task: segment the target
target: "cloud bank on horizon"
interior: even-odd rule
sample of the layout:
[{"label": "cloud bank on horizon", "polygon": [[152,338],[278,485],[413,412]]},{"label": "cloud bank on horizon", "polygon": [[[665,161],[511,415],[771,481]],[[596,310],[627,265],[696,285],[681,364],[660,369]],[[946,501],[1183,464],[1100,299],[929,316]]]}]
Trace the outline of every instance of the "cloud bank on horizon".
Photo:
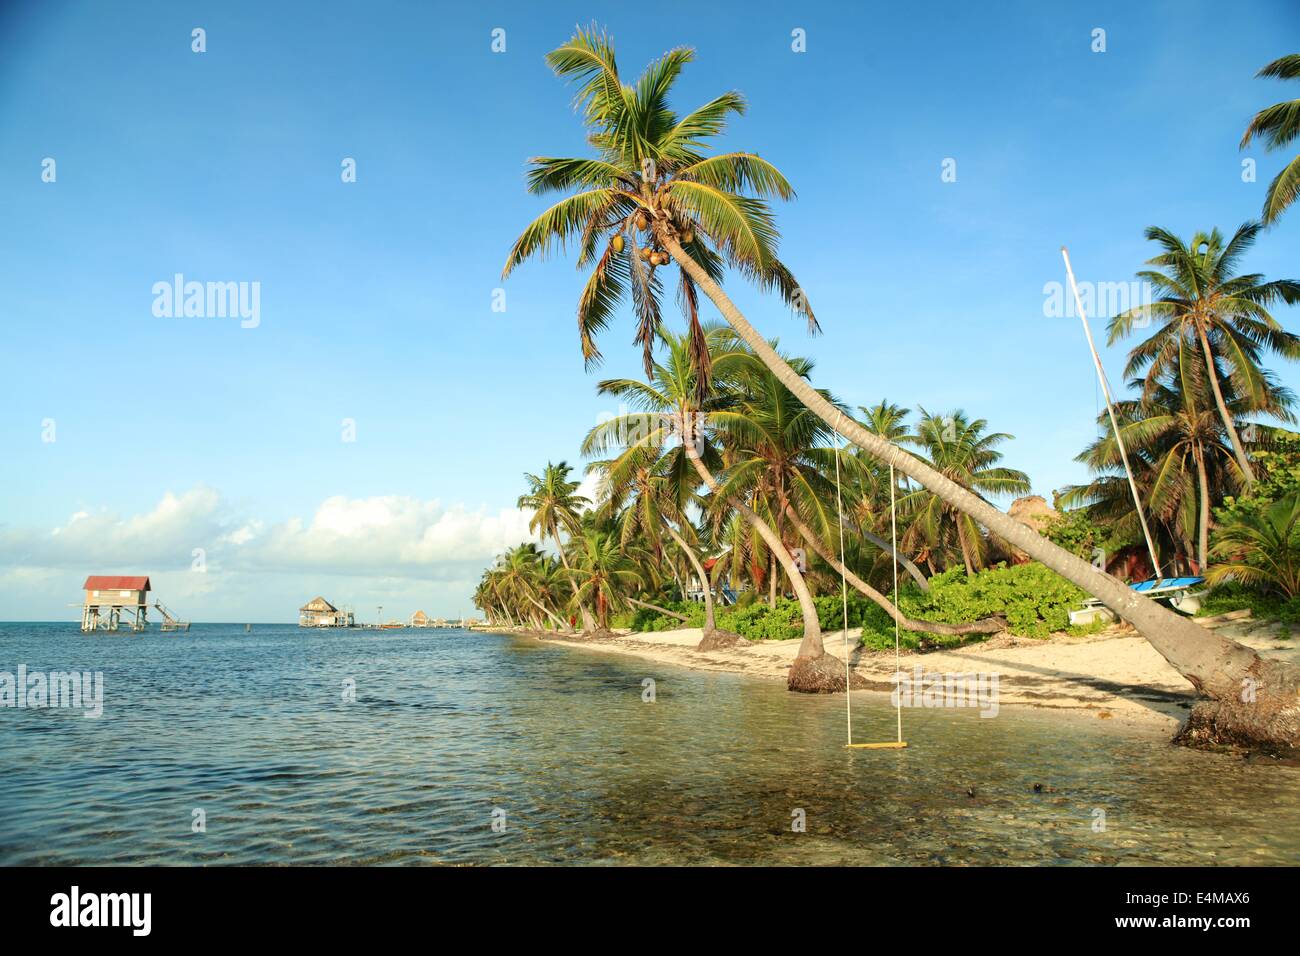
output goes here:
[{"label": "cloud bank on horizon", "polygon": [[297,607],[320,592],[338,606],[355,605],[360,620],[371,620],[369,608],[381,604],[401,620],[420,608],[434,616],[454,617],[475,612],[467,599],[484,565],[504,549],[536,537],[527,529],[532,512],[516,508],[487,509],[398,495],[351,498],[339,495],[324,499],[307,519],[297,515],[275,522],[244,512],[214,489],[199,485],[182,493],[166,492],[152,509],[138,514],[79,510],[52,530],[20,525],[0,528],[0,619],[61,619],[76,616],[68,604],[78,600],[84,576],[93,573],[150,574],[157,597],[191,620],[295,621]]}]

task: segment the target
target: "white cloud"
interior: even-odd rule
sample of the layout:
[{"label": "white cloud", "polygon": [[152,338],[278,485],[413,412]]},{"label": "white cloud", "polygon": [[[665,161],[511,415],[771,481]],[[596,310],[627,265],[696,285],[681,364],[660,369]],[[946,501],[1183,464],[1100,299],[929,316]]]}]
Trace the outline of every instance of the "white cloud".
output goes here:
[{"label": "white cloud", "polygon": [[94,512],[81,510],[72,514],[64,525],[45,531],[33,528],[7,528],[0,532],[0,564],[28,567],[60,568],[108,565],[116,566],[124,562],[160,563],[167,566],[189,562],[192,548],[212,539],[220,530],[220,496],[211,489],[199,486],[179,496],[169,492],[148,512],[127,517],[105,510]]},{"label": "white cloud", "polygon": [[297,517],[261,530],[249,524],[228,536],[231,554],[242,565],[266,569],[328,568],[334,571],[363,570],[401,576],[426,573],[443,563],[484,565],[501,550],[530,538],[527,513],[514,508],[470,511],[459,505],[445,509],[439,501],[395,496],[360,499],[332,497],[321,504],[307,524]]},{"label": "white cloud", "polygon": [[[168,491],[152,509],[127,516],[107,510],[77,511],[58,527],[46,530],[24,527],[0,529],[0,598],[13,616],[24,616],[20,607],[27,600],[51,609],[76,599],[82,576],[93,573],[149,573],[165,602],[184,601],[190,614],[202,608],[275,608],[260,619],[282,619],[280,607],[296,607],[313,593],[328,589],[341,601],[363,603],[387,595],[415,601],[421,594],[433,614],[441,601],[448,613],[470,611],[468,599],[480,572],[500,551],[533,537],[527,529],[530,513],[515,508],[479,509],[404,496],[360,498],[332,497],[321,502],[308,518],[296,516],[277,521],[235,511],[214,490],[200,486],[178,495]],[[203,548],[205,573],[191,571],[194,549]]]}]

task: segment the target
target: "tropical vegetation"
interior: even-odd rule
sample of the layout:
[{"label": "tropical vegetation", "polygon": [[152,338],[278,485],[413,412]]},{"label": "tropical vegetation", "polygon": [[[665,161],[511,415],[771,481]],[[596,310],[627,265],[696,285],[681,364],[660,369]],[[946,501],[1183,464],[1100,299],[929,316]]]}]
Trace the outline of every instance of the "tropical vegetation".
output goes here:
[{"label": "tropical vegetation", "polygon": [[[1147,229],[1159,251],[1137,275],[1158,297],[1109,320],[1112,344],[1154,325],[1130,352],[1127,372],[1133,392],[1117,404],[1118,436],[1105,417],[1100,437],[1079,455],[1096,477],[1057,497],[1064,512],[1038,529],[999,507],[1030,489],[1030,477],[1001,462],[1011,437],[963,409],[914,412],[886,400],[855,412],[812,380],[815,366],[757,331],[723,288],[735,275],[776,296],[815,331],[819,326],[806,294],[778,253],[780,236],[771,202],[794,199],[794,189],[776,166],[751,152],[714,150],[713,143],[746,102],[733,90],[682,114],[670,106],[671,93],[694,51],[677,48],[650,64],[634,83],[623,81],[610,37],[596,28],[581,30],[546,58],[557,76],[572,83],[593,156],[533,158],[528,189],[562,196],[525,228],[509,252],[503,274],[572,245],[586,277],[577,305],[578,345],[589,366],[602,361],[598,340],[626,303],[634,316],[644,377],[604,380],[597,388],[633,409],[587,433],[581,447],[599,491],[582,505],[565,465],[528,478],[534,529],[556,554],[514,548],[485,573],[477,600],[492,618],[545,630],[577,627],[590,638],[619,622],[645,627],[699,623],[707,642],[797,636],[801,643],[789,676],[792,690],[843,690],[843,666],[827,655],[822,631],[843,621],[842,586],[854,592],[851,614],[870,645],[894,624],[920,647],[974,638],[1001,630],[1040,635],[1065,627],[1064,609],[1090,594],[1131,624],[1208,699],[1188,725],[1193,736],[1295,741],[1297,669],[1259,655],[1130,590],[1122,579],[1140,568],[1110,561],[1136,545],[1134,513],[1118,454],[1120,441],[1132,452],[1132,468],[1161,569],[1196,572],[1232,587],[1264,587],[1289,596],[1291,565],[1275,567],[1261,555],[1293,540],[1294,518],[1284,494],[1265,502],[1259,471],[1263,457],[1287,437],[1294,399],[1263,362],[1300,358],[1300,342],[1273,313],[1300,298],[1300,284],[1240,270],[1263,225],[1248,221],[1227,238],[1213,228],[1185,241],[1166,228]],[[1246,133],[1279,146],[1295,138],[1295,103],[1263,110]],[[1270,190],[1265,215],[1271,222],[1294,195],[1295,175],[1285,170]],[[674,333],[661,305],[667,287],[674,287],[686,329]],[[1259,705],[1244,709],[1238,691],[1246,678],[1259,687]],[[1292,58],[1283,58],[1266,74],[1294,78]],[[726,323],[714,326],[701,315],[706,298]]]}]

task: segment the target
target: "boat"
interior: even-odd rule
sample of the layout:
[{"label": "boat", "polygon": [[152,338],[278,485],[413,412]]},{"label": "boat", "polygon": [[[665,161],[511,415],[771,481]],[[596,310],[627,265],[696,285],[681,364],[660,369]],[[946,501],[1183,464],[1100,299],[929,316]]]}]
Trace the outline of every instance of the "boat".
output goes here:
[{"label": "boat", "polygon": [[[1128,585],[1131,589],[1157,601],[1166,602],[1174,609],[1184,614],[1193,615],[1200,609],[1204,591],[1192,590],[1205,582],[1205,578],[1200,576],[1184,576],[1169,578],[1157,578]],[[1088,625],[1100,620],[1108,623],[1116,620],[1116,615],[1096,599],[1090,599],[1079,609],[1069,612],[1069,623],[1074,626]]]}]

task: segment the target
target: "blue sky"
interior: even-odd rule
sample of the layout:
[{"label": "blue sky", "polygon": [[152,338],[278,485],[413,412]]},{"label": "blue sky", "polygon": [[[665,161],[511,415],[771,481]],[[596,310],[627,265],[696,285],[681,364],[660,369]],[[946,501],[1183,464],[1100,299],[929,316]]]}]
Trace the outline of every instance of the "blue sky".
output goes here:
[{"label": "blue sky", "polygon": [[[799,198],[779,210],[785,259],[808,292],[826,333],[810,340],[779,304],[735,285],[737,300],[757,326],[817,361],[815,381],[854,405],[888,399],[937,411],[960,407],[1015,435],[1006,462],[1029,472],[1040,495],[1086,476],[1072,458],[1093,434],[1098,394],[1077,319],[1044,316],[1044,283],[1064,281],[1058,247],[1068,243],[1081,280],[1126,283],[1149,253],[1141,230],[1156,223],[1182,234],[1253,218],[1284,156],[1236,146],[1255,110],[1297,93],[1253,73],[1296,46],[1300,9],[1292,2],[1093,4],[1036,1],[977,11],[966,4],[654,4],[526,4],[16,3],[0,14],[0,277],[5,379],[0,441],[6,453],[0,514],[0,618],[63,618],[85,572],[147,572],[195,619],[283,620],[316,591],[359,607],[460,614],[490,550],[520,534],[521,473],[576,453],[582,434],[611,408],[582,367],[572,315],[583,278],[564,260],[522,266],[506,284],[506,312],[490,310],[508,245],[545,203],[522,188],[527,156],[582,154],[583,136],[566,89],[542,61],[578,24],[598,20],[614,34],[625,77],[675,44],[698,50],[676,94],[682,110],[733,87],[751,101],[723,145],[760,152],[787,173]],[[260,282],[260,325],[244,330],[235,319],[156,318],[151,287],[179,272],[191,280]],[[1246,265],[1271,277],[1296,276],[1300,213],[1267,232]],[[604,336],[605,374],[636,374],[629,318]],[[344,157],[357,160],[357,183],[339,181]],[[1244,157],[1258,160],[1258,182],[1241,181]],[[206,29],[207,52],[191,52],[192,28]],[[806,30],[807,52],[791,51],[793,29]],[[56,159],[57,181],[41,181],[44,158]],[[506,30],[506,53],[489,48],[496,27]],[[1093,29],[1105,29],[1106,52],[1092,53]],[[956,159],[957,181],[940,181],[946,158]],[[1123,349],[1105,356],[1118,383]],[[193,549],[203,549],[208,571],[195,575]],[[1300,389],[1295,367],[1278,369],[1285,383]],[[355,441],[342,441],[344,419],[355,421]]]}]

